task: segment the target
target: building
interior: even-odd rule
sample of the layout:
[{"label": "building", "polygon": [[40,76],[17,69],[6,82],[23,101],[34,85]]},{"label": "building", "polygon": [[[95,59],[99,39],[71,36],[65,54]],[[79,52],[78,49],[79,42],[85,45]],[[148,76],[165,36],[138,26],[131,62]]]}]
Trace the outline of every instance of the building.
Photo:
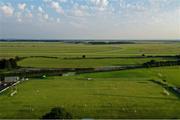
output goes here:
[{"label": "building", "polygon": [[7,83],[16,82],[21,79],[17,76],[8,76],[6,77],[1,77],[1,80],[0,81],[3,82]]}]

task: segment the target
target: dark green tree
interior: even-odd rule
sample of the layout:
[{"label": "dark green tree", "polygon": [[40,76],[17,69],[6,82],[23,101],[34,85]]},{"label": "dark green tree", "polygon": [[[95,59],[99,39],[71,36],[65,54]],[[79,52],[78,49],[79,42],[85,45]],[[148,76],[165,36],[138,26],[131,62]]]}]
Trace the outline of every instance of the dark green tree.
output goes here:
[{"label": "dark green tree", "polygon": [[143,57],[145,57],[145,54],[142,54]]},{"label": "dark green tree", "polygon": [[16,60],[12,58],[10,59],[9,60],[11,64],[11,67],[14,68],[18,67],[17,66]]},{"label": "dark green tree", "polygon": [[5,59],[1,59],[0,62],[0,69],[5,69],[5,65],[6,61]]},{"label": "dark green tree", "polygon": [[15,60],[18,61],[20,60],[20,57],[19,56],[15,56]]},{"label": "dark green tree", "polygon": [[51,111],[42,116],[42,119],[72,119],[73,118],[71,113],[67,112],[64,108],[58,107],[54,107],[56,108],[52,108]]},{"label": "dark green tree", "polygon": [[12,67],[10,60],[5,60],[5,69],[11,69]]},{"label": "dark green tree", "polygon": [[86,58],[86,55],[82,55],[82,58]]}]

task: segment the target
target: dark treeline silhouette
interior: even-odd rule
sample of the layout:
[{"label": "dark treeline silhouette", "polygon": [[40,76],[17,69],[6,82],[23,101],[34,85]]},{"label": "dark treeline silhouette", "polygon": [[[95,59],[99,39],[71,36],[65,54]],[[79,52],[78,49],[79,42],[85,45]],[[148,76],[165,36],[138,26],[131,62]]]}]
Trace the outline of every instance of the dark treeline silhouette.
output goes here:
[{"label": "dark treeline silhouette", "polygon": [[180,59],[180,55],[157,55],[151,56],[153,55],[148,55],[142,54],[142,57],[147,58],[171,58]]},{"label": "dark treeline silhouette", "polygon": [[0,59],[0,69],[13,69],[18,67],[17,64],[17,62],[27,58],[39,57],[42,58],[52,58],[57,59],[58,57],[44,56],[36,56],[22,57],[17,56],[14,58],[4,59]]},{"label": "dark treeline silhouette", "polygon": [[91,41],[87,43],[95,45],[109,44],[135,44],[135,42],[131,41],[101,41],[103,42],[99,41],[100,42],[93,41]]},{"label": "dark treeline silhouette", "polygon": [[34,58],[32,57],[41,58],[52,58],[57,59],[59,57],[49,56],[30,56],[26,58]]},{"label": "dark treeline silhouette", "polygon": [[180,60],[174,61],[158,61],[152,60],[143,64],[143,67],[148,67],[146,68],[151,67],[156,67],[165,66],[169,66],[180,65]]},{"label": "dark treeline silhouette", "polygon": [[180,60],[180,55],[154,55],[156,56],[142,54],[141,56],[119,56],[121,57],[116,56],[112,56],[102,57],[103,56],[99,57],[86,57],[86,55],[81,56],[83,57],[78,56],[80,57],[67,57],[63,58],[68,60],[69,58],[70,60],[73,59],[85,59],[83,58],[90,59],[139,59],[143,58],[141,59],[148,58],[156,58],[171,59],[175,59]]},{"label": "dark treeline silhouette", "polygon": [[86,73],[94,71],[94,68],[19,68],[21,69],[17,69],[16,71],[11,71],[7,73],[0,73],[0,76],[12,76],[27,77],[39,77],[37,78],[44,76],[42,75],[53,76],[61,76],[66,73],[71,72],[76,72],[74,73],[79,72],[77,73],[82,72]]},{"label": "dark treeline silhouette", "polygon": [[17,60],[13,58],[9,58],[11,59],[1,59],[0,62],[0,69],[13,69],[18,67],[17,64],[16,60],[17,62]]},{"label": "dark treeline silhouette", "polygon": [[33,56],[21,57],[17,56],[14,58],[18,61],[29,58],[51,58],[58,59],[58,57],[50,56]]}]

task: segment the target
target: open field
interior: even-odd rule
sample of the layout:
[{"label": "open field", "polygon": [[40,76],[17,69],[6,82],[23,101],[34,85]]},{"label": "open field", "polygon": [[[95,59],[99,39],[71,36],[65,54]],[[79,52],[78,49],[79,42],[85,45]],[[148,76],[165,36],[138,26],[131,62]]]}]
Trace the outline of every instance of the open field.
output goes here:
[{"label": "open field", "polygon": [[[44,79],[36,78],[32,78],[28,81],[25,81],[16,86],[18,92],[14,96],[10,96],[14,89],[12,88],[0,95],[0,118],[40,118],[52,108],[58,106],[63,107],[73,114],[74,118],[180,118],[180,97],[169,91],[169,96],[163,92],[167,90],[161,86],[149,80],[165,80],[172,86],[180,87],[180,66],[167,66],[169,67],[148,68],[128,70],[108,72],[90,73],[68,76],[58,76],[48,77]],[[64,59],[65,57],[69,58],[74,57],[82,57],[82,55],[86,55],[86,57],[107,57],[142,56],[142,54],[149,55],[180,55],[180,43],[152,43],[130,44],[101,45],[79,44],[56,43],[30,42],[0,42],[0,58],[8,58],[17,56],[24,57],[29,57],[20,61],[18,61],[18,65],[22,67],[34,67],[57,68],[81,68],[111,66],[115,66],[138,65],[151,60],[162,61],[170,60],[166,58],[127,58],[86,59]],[[56,58],[31,57],[29,56],[39,56],[58,57]]]},{"label": "open field", "polygon": [[0,56],[3,57],[22,56],[29,56],[38,55],[42,56],[42,55],[46,56],[50,56],[67,57],[73,56],[77,57],[78,56],[82,56],[84,53],[87,57],[90,56],[122,56],[139,55],[143,54],[158,55],[167,55],[180,54],[180,44],[179,42],[171,43],[165,44],[167,43],[163,43],[135,44],[130,44],[100,45],[78,44],[55,43],[45,42],[46,43],[40,42],[14,42],[0,42],[0,48],[1,52]]},{"label": "open field", "polygon": [[[173,85],[175,85],[179,87],[180,87],[180,73],[179,75],[180,71],[180,66],[176,66],[178,67],[168,67],[152,68],[144,69],[128,70],[122,71],[110,72],[94,73],[86,74],[82,74],[82,76],[96,78],[130,78],[135,80],[139,80],[141,78],[145,78],[149,80],[154,79],[164,79],[169,83]],[[161,77],[158,75],[161,74]]]},{"label": "open field", "polygon": [[[166,44],[162,43],[140,44],[130,44],[100,45],[80,44],[76,44],[54,43],[47,43],[39,42],[35,43],[17,42],[11,42],[9,43],[5,42],[1,42],[0,45],[0,51],[1,49],[0,57],[3,58],[19,56],[23,57],[26,56],[26,57],[31,56],[51,56],[58,57],[58,59],[46,58],[28,58],[17,63],[21,66],[36,67],[54,67],[52,68],[61,67],[89,67],[106,66],[110,66],[140,64],[152,60],[151,58],[135,59],[119,59],[121,58],[113,59],[87,59],[67,60],[63,58],[68,57],[82,57],[82,55],[86,55],[86,57],[113,57],[134,56],[141,56],[142,54],[151,55],[173,55],[180,54],[180,43],[176,43]],[[152,58],[155,60],[165,60],[162,58]]]},{"label": "open field", "polygon": [[[133,59],[117,59],[119,58],[113,59],[68,59],[63,59],[43,58],[28,58],[19,62],[18,65],[25,67],[42,67],[49,68],[47,67],[56,68],[70,68],[74,67],[78,68],[89,67],[94,67],[111,66],[121,66],[128,65],[141,64],[151,60],[153,59],[151,58]],[[164,60],[165,62],[165,59],[161,58],[153,58],[155,60]]]},{"label": "open field", "polygon": [[[18,93],[14,97],[9,97],[10,91],[7,92],[0,96],[0,102],[1,100],[0,108],[5,108],[0,110],[0,118],[39,118],[51,108],[57,106],[63,106],[75,116],[75,118],[180,118],[179,114],[180,110],[180,103],[179,98],[172,94],[171,92],[169,96],[162,93],[164,89],[160,86],[147,80],[151,78],[157,76],[150,76],[146,74],[141,74],[144,70],[131,70],[129,71],[112,72],[104,73],[97,73],[80,75],[76,76],[62,77],[50,77],[46,79],[32,79],[21,84],[17,86]],[[175,68],[167,68],[167,71],[175,70]],[[90,77],[94,79],[88,80],[86,79]],[[170,71],[171,75],[176,75],[174,74]],[[175,77],[180,78],[180,75]]]}]

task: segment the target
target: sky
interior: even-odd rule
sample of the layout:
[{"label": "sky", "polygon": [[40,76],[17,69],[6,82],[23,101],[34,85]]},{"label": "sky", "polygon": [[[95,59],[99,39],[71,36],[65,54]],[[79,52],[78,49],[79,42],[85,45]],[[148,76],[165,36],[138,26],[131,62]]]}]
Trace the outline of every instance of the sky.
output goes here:
[{"label": "sky", "polygon": [[15,39],[149,39],[147,40],[156,39],[180,39],[180,0],[0,0],[0,39],[14,38]]}]

